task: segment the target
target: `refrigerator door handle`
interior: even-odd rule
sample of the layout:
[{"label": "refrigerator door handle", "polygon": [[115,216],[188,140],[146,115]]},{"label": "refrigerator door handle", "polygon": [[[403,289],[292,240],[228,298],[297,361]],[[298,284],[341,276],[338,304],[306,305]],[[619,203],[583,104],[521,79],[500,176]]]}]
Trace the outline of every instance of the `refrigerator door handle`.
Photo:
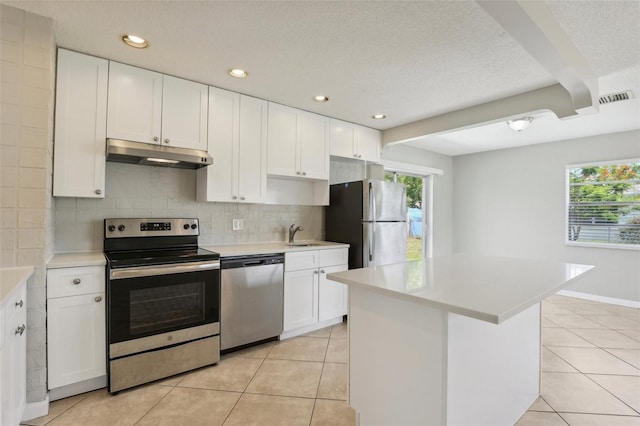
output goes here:
[{"label": "refrigerator door handle", "polygon": [[375,193],[370,182],[370,190],[369,194],[370,198],[370,203],[372,215],[372,226],[371,231],[369,234],[369,261],[373,261],[375,254],[375,229],[377,213],[376,210],[376,204]]}]

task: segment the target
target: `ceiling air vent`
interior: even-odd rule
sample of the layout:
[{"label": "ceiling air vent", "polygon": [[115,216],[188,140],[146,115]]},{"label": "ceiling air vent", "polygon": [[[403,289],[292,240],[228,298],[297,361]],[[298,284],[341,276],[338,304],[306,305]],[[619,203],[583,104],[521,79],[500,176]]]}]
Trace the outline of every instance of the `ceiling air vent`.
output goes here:
[{"label": "ceiling air vent", "polygon": [[632,92],[630,91],[623,91],[625,92],[621,92],[609,94],[602,96],[599,99],[599,104],[606,104],[621,101],[627,100],[633,98]]}]

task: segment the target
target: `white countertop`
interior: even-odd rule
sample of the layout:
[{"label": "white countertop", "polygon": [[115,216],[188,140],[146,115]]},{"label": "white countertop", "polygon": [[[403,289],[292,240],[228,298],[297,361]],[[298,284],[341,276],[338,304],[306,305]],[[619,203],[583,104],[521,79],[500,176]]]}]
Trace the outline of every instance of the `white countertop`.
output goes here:
[{"label": "white countertop", "polygon": [[93,251],[88,252],[74,252],[58,253],[54,254],[47,264],[47,269],[51,269],[73,267],[93,266],[106,265],[106,261],[103,252]]},{"label": "white countertop", "polygon": [[502,322],[558,291],[581,275],[595,267],[588,265],[512,258],[466,255],[453,255],[422,260],[353,270],[329,274],[327,278],[346,284],[369,289],[407,300],[446,310],[454,313],[497,324]]},{"label": "white countertop", "polygon": [[10,268],[0,268],[0,304],[4,302],[5,298],[9,296],[17,286],[30,278],[34,271],[34,267],[14,267]]},{"label": "white countertop", "polygon": [[227,245],[203,246],[203,248],[209,250],[220,253],[221,257],[244,255],[279,253],[310,250],[320,250],[338,248],[347,248],[350,244],[339,243],[324,241],[317,241],[296,241],[296,244],[314,244],[309,246],[295,245],[289,245],[284,242],[260,243],[254,243]]}]

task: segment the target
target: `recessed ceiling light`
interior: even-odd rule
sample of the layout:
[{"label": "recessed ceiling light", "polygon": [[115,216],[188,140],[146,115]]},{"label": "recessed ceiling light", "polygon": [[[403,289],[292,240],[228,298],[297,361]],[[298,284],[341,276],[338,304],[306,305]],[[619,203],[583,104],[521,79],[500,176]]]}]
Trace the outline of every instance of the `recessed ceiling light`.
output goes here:
[{"label": "recessed ceiling light", "polygon": [[123,42],[132,47],[142,49],[147,48],[149,45],[148,41],[141,37],[135,35],[129,34],[127,35],[123,35],[121,38]]},{"label": "recessed ceiling light", "polygon": [[313,98],[314,101],[320,103],[324,103],[329,101],[329,99],[327,96],[319,95]]},{"label": "recessed ceiling light", "polygon": [[385,119],[386,117],[386,115],[382,114],[376,114],[371,117],[374,119]]},{"label": "recessed ceiling light", "polygon": [[229,69],[228,72],[232,77],[241,78],[245,78],[249,76],[248,72],[242,69],[238,68],[232,68],[234,69]]},{"label": "recessed ceiling light", "polygon": [[513,130],[519,132],[529,127],[534,119],[533,117],[523,117],[516,119],[507,121],[508,126]]}]

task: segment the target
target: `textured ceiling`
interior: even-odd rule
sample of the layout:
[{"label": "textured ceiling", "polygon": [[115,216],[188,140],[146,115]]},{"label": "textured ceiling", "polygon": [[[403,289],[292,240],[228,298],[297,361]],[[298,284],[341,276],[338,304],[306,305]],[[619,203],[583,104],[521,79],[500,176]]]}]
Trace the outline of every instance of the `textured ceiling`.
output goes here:
[{"label": "textured ceiling", "polygon": [[[54,19],[58,46],[171,74],[368,126],[384,129],[554,84],[555,80],[508,34],[473,1],[386,1],[364,2],[338,1],[251,2],[239,1],[0,1]],[[640,63],[639,2],[567,1],[550,3],[552,10],[599,77]],[[143,51],[132,49],[120,42],[119,35],[132,32],[150,39],[151,47]],[[250,77],[242,80],[231,78],[225,73],[230,66],[249,69]],[[325,104],[313,103],[310,98],[318,94],[328,95],[331,100]],[[373,113],[386,113],[387,119],[376,122],[370,118]]]}]

